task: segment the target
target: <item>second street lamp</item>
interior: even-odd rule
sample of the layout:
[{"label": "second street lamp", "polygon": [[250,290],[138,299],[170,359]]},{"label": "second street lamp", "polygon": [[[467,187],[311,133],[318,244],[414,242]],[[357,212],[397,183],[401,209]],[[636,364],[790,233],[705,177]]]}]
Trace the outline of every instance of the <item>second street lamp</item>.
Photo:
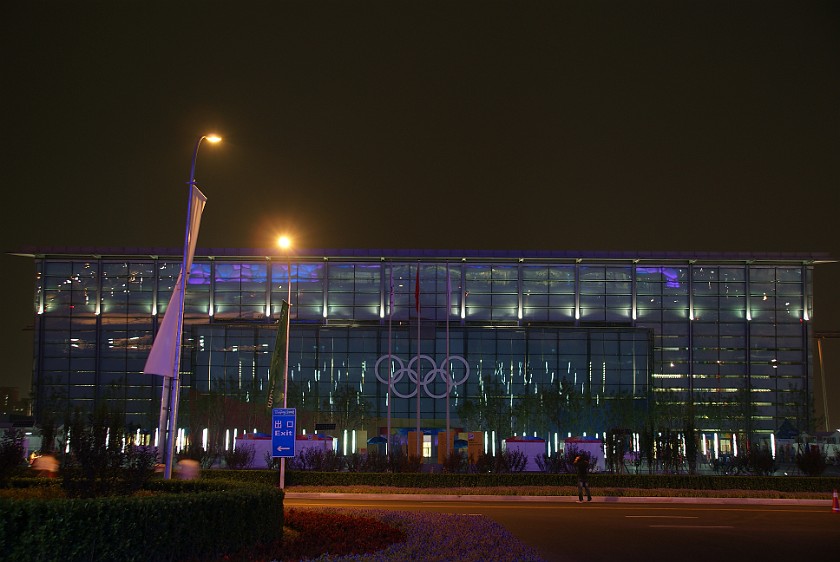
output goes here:
[{"label": "second street lamp", "polygon": [[[291,241],[288,236],[281,236],[278,240],[278,245],[284,250],[286,255],[287,275],[287,305],[289,310],[286,315],[285,338],[285,353],[283,379],[284,383],[283,400],[283,407],[285,410],[288,406],[288,378],[289,338],[291,307],[291,287],[292,283],[290,253]],[[280,489],[284,489],[285,485],[285,457],[280,457],[280,470],[279,485]]]}]

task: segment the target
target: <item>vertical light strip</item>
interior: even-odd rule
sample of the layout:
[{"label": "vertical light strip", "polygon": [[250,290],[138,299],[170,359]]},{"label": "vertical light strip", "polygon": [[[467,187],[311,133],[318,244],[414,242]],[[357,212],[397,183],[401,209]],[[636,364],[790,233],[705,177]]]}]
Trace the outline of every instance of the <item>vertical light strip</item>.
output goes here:
[{"label": "vertical light strip", "polygon": [[389,289],[386,287],[385,276],[385,259],[383,256],[380,260],[380,294],[379,315],[380,319],[384,319],[386,311],[385,307],[386,297],[386,291]]},{"label": "vertical light strip", "polygon": [[576,321],[580,319],[580,260],[578,259],[575,264],[575,277],[574,281],[575,293],[575,319]]},{"label": "vertical light strip", "polygon": [[607,370],[606,365],[606,361],[602,361],[602,390],[601,392],[604,396],[606,393],[606,372]]},{"label": "vertical light strip", "polygon": [[329,280],[329,263],[326,257],[324,259],[323,282],[323,287],[322,294],[323,292],[322,305],[322,317],[326,319],[328,315],[328,302]]},{"label": "vertical light strip", "polygon": [[272,315],[271,306],[272,280],[273,280],[272,269],[272,262],[270,257],[266,257],[266,277],[265,300],[265,315],[266,319],[270,319]]},{"label": "vertical light strip", "polygon": [[688,269],[688,285],[689,307],[689,320],[692,321],[694,320],[694,307],[693,276],[693,272],[694,268],[693,263],[690,262]]},{"label": "vertical light strip", "polygon": [[[466,262],[466,258],[462,258],[461,272],[460,289],[460,317],[462,321],[465,319],[466,301],[467,292],[466,287],[466,264],[463,262]],[[485,448],[485,454],[487,451],[485,446]]]},{"label": "vertical light strip", "polygon": [[633,321],[635,322],[637,318],[637,266],[638,260],[634,260],[631,269],[631,316]]},{"label": "vertical light strip", "polygon": [[748,322],[752,320],[751,311],[751,278],[750,274],[751,268],[749,261],[745,265],[745,300],[746,298],[745,311],[746,319]]},{"label": "vertical light strip", "polygon": [[97,291],[95,310],[95,315],[98,316],[101,314],[102,292],[102,260],[101,258],[96,261],[97,269],[97,284],[96,293]]},{"label": "vertical light strip", "polygon": [[[40,283],[40,289],[38,298],[37,315],[44,315],[45,305],[46,281],[45,268],[45,259],[40,259],[38,265],[38,270],[40,273],[39,279]],[[155,284],[155,295],[157,288]]]},{"label": "vertical light strip", "polygon": [[159,287],[160,281],[160,270],[159,261],[157,256],[153,256],[154,260],[153,262],[153,266],[155,273],[153,282],[152,301],[152,316],[155,317],[158,315]]},{"label": "vertical light strip", "polygon": [[519,265],[517,267],[517,284],[518,306],[517,317],[520,322],[523,317],[523,293],[522,289],[523,281],[523,265],[524,259],[520,257],[519,261]]},{"label": "vertical light strip", "polygon": [[208,317],[212,319],[214,315],[215,311],[215,302],[216,280],[216,263],[214,258],[211,256],[209,257],[210,273],[210,291],[209,296]]},{"label": "vertical light strip", "polygon": [[810,268],[803,264],[802,271],[802,307],[803,313],[802,317],[805,322],[810,320],[809,304],[811,300],[810,297]]}]

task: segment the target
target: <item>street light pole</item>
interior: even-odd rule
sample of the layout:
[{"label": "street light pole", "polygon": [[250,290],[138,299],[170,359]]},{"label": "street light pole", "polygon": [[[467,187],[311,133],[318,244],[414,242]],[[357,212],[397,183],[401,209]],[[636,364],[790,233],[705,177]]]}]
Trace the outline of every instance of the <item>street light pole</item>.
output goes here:
[{"label": "street light pole", "polygon": [[[288,283],[287,284],[287,296],[288,312],[286,316],[286,321],[284,371],[283,375],[284,381],[283,407],[285,410],[288,406],[288,399],[289,343],[290,339],[289,335],[290,327],[291,305],[291,288],[292,284],[291,267],[291,263],[289,250],[291,243],[290,239],[283,235],[278,242],[281,248],[286,249],[286,258]],[[285,464],[286,457],[280,457],[280,471],[279,488],[284,490],[285,484]]]},{"label": "street light pole", "polygon": [[180,302],[177,320],[174,362],[171,377],[163,377],[163,383],[159,424],[159,439],[164,443],[165,463],[164,479],[171,479],[174,451],[176,426],[180,391],[180,367],[185,291],[191,258],[195,243],[191,238],[191,219],[193,211],[192,206],[193,199],[192,194],[195,183],[195,171],[198,152],[203,139],[213,143],[221,142],[221,137],[214,135],[202,135],[197,140],[192,157],[190,173],[188,184],[189,190],[189,197],[185,237],[179,286],[175,289],[180,293]]}]

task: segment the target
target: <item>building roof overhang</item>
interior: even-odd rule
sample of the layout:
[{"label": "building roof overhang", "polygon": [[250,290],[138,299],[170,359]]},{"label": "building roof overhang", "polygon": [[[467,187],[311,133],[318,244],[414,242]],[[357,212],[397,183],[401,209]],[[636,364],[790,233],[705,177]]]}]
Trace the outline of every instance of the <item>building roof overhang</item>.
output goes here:
[{"label": "building roof overhang", "polygon": [[[294,260],[379,261],[476,261],[561,262],[566,261],[575,263],[613,261],[628,262],[680,262],[688,264],[725,263],[777,263],[781,262],[807,264],[836,263],[836,259],[824,252],[769,252],[653,251],[598,251],[552,250],[405,249],[356,249],[314,248],[294,250],[290,255]],[[142,247],[30,246],[6,253],[13,255],[36,258],[122,259],[126,258],[181,259],[183,249],[171,247]],[[230,260],[255,258],[284,260],[288,257],[278,249],[268,248],[196,248],[195,259],[215,259]]]}]

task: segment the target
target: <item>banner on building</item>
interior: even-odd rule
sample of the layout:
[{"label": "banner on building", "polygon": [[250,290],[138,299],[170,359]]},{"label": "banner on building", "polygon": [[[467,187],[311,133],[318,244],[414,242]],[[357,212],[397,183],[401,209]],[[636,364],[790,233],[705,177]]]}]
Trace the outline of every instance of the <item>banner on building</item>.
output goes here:
[{"label": "banner on building", "polygon": [[272,408],[275,402],[279,402],[284,390],[282,381],[285,381],[284,374],[287,368],[286,363],[286,352],[289,317],[289,303],[282,301],[281,310],[275,345],[270,364],[269,371],[269,383],[267,403],[267,408]]}]

